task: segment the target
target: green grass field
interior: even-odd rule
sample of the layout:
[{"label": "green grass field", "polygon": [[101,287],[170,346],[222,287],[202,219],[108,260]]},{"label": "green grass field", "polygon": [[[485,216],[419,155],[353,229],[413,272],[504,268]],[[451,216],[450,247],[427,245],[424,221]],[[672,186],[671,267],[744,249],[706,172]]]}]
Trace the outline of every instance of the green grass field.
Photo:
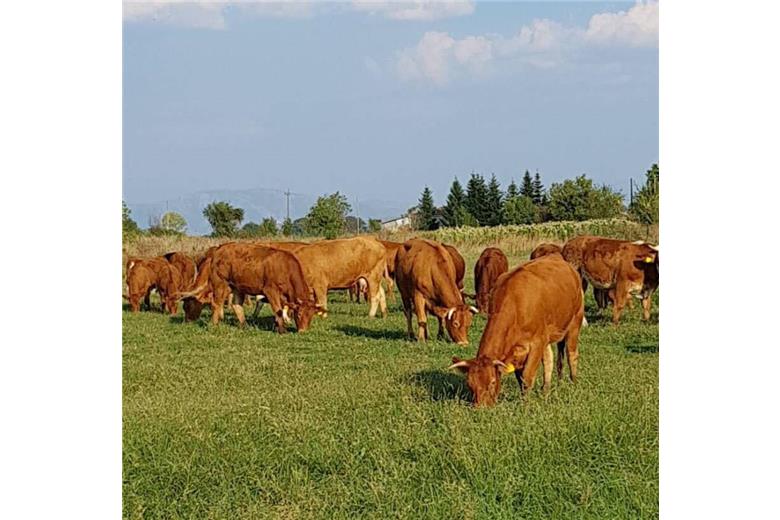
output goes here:
[{"label": "green grass field", "polygon": [[[476,316],[467,348],[436,340],[423,344],[405,340],[406,325],[399,303],[391,304],[388,318],[368,319],[368,306],[346,303],[346,293],[331,294],[329,318],[315,320],[310,331],[281,336],[271,332],[270,308],[265,306],[259,319],[241,331],[232,314],[216,328],[208,322],[209,314],[193,325],[157,312],[123,313],[123,510],[126,518],[649,518],[658,517],[658,308],[656,299],[650,324],[640,322],[640,304],[627,310],[618,329],[610,325],[611,309],[599,315],[589,291],[586,311],[590,324],[581,334],[578,383],[554,379],[549,396],[539,394],[540,376],[535,390],[522,400],[514,376],[505,376],[498,406],[476,410],[468,404],[469,392],[462,375],[445,371],[453,355],[473,357],[486,320]],[[467,256],[467,290],[473,290],[472,271],[476,256]]]}]

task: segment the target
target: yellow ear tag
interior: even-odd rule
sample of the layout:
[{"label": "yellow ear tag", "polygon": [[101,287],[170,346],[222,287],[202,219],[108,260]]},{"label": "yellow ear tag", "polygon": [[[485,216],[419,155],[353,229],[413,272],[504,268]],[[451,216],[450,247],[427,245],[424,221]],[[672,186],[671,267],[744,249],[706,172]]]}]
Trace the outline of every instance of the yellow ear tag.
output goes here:
[{"label": "yellow ear tag", "polygon": [[652,257],[648,256],[649,257],[645,257],[644,260],[645,263],[651,263],[655,260]]},{"label": "yellow ear tag", "polygon": [[515,370],[515,366],[511,363],[507,363],[506,365],[505,363],[505,368],[503,370],[505,374],[509,374],[514,372]]}]

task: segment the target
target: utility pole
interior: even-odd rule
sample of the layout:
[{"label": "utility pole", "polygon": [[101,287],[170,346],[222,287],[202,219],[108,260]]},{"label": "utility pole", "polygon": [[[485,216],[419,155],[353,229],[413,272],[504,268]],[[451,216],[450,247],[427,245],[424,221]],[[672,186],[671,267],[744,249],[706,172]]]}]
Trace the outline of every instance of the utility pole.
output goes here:
[{"label": "utility pole", "polygon": [[633,202],[633,180],[634,179],[630,178],[630,203],[632,206]]},{"label": "utility pole", "polygon": [[289,199],[291,192],[290,192],[288,187],[288,190],[283,193],[286,195],[286,217],[288,221],[290,218],[290,210]]},{"label": "utility pole", "polygon": [[356,209],[356,217],[357,215],[356,224],[356,230],[357,234],[360,234],[360,221],[359,204],[359,200],[357,196],[355,197]]}]

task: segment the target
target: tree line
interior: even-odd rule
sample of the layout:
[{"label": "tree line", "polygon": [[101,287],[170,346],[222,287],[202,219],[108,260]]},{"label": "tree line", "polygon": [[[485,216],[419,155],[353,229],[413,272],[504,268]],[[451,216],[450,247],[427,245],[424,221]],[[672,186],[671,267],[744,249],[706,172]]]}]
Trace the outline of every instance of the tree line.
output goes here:
[{"label": "tree line", "polygon": [[[639,189],[628,207],[624,206],[623,195],[606,185],[598,186],[584,174],[552,185],[546,189],[538,172],[532,176],[526,169],[519,187],[513,179],[504,192],[494,174],[488,181],[480,174],[472,173],[464,189],[457,177],[453,181],[444,205],[436,207],[430,187],[425,187],[417,205],[409,210],[413,228],[420,230],[434,230],[441,227],[482,226],[494,226],[510,224],[531,224],[549,221],[579,221],[625,215],[647,225],[659,223],[659,169],[656,163],[645,174],[645,183]],[[285,219],[280,225],[272,216],[257,222],[248,222],[241,226],[244,219],[244,210],[224,201],[212,202],[204,208],[203,215],[212,228],[212,237],[257,238],[284,236],[320,236],[331,238],[354,232],[379,232],[382,224],[376,219],[362,220],[348,214],[353,210],[346,197],[338,191],[332,194],[320,196],[310,209],[306,216],[295,220]],[[153,235],[177,235],[186,233],[187,221],[177,212],[168,212],[151,224],[147,231],[142,231],[130,216],[130,210],[122,201],[123,235],[130,236],[146,233]]]},{"label": "tree line", "polygon": [[538,172],[533,176],[526,169],[519,186],[513,179],[504,192],[494,174],[488,182],[481,174],[472,173],[464,189],[457,176],[453,181],[444,205],[436,207],[431,189],[426,185],[416,206],[410,209],[414,228],[420,230],[433,230],[443,227],[516,225],[539,223],[549,221],[578,221],[615,217],[625,215],[647,225],[658,223],[658,165],[654,163],[645,175],[645,182],[628,206],[624,206],[623,195],[607,185],[598,185],[584,174],[552,185],[546,190]]},{"label": "tree line", "polygon": [[[334,238],[348,233],[365,232],[378,232],[381,228],[381,221],[377,219],[362,220],[348,214],[353,210],[346,197],[338,191],[332,194],[319,197],[305,217],[294,220],[287,218],[280,224],[272,217],[263,218],[259,223],[249,221],[241,226],[245,214],[242,208],[236,207],[225,201],[212,202],[203,209],[203,215],[212,228],[211,237],[248,238],[267,238],[281,236],[322,236],[328,238]],[[173,235],[182,235],[186,233],[187,223],[183,216],[175,212],[169,212],[152,222],[148,230],[142,230],[132,218],[130,210],[123,200],[122,205],[123,235],[129,237],[145,234],[156,236]]]}]

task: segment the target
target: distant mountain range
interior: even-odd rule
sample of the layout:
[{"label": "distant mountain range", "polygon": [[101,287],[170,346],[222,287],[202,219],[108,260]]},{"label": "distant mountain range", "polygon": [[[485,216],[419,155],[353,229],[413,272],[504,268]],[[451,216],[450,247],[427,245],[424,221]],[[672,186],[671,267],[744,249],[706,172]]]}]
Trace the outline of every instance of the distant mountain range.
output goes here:
[{"label": "distant mountain range", "polygon": [[[198,192],[165,201],[149,203],[134,203],[126,200],[127,205],[131,211],[131,216],[141,228],[148,228],[153,221],[161,216],[167,211],[174,211],[182,215],[188,223],[187,232],[193,235],[205,235],[211,233],[211,227],[201,213],[209,203],[216,201],[225,201],[244,210],[244,218],[242,225],[250,221],[259,223],[263,218],[274,217],[280,224],[286,216],[286,198],[283,191],[257,188],[246,190],[219,190]],[[371,199],[366,201],[361,200],[359,211],[361,219],[366,220],[372,218],[388,220],[399,216],[415,203],[404,204],[390,201]],[[290,215],[293,220],[305,216],[311,206],[315,203],[317,196],[295,193],[290,195]],[[355,214],[354,200],[350,200]]]}]

